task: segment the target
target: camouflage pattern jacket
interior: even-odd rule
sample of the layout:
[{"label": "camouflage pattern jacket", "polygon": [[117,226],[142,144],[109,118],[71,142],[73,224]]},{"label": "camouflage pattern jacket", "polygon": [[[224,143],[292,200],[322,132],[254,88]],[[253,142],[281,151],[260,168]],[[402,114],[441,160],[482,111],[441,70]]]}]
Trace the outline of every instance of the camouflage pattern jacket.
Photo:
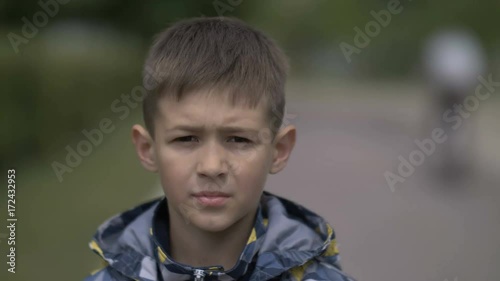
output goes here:
[{"label": "camouflage pattern jacket", "polygon": [[85,279],[85,281],[135,280],[148,281],[162,281],[193,280],[197,281],[228,280],[251,280],[255,281],[274,280],[308,280],[353,281],[340,270],[339,257],[333,230],[326,221],[314,213],[295,203],[264,191],[251,235],[237,263],[232,269],[225,271],[220,267],[195,268],[175,262],[168,255],[168,245],[161,241],[168,241],[168,223],[165,197],[144,204],[111,218],[99,227],[89,247],[103,259],[105,266]]}]

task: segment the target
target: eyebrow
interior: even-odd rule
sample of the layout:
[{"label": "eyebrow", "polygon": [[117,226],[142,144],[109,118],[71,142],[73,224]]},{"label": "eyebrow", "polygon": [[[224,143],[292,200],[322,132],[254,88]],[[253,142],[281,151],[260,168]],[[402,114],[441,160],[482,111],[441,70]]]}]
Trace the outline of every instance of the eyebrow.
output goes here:
[{"label": "eyebrow", "polygon": [[[206,130],[206,126],[197,126],[183,125],[179,125],[173,127],[166,130],[166,132],[178,131],[197,132],[201,132]],[[220,127],[216,130],[229,133],[246,132],[257,133],[258,131],[257,129],[245,127],[235,126],[223,126],[225,127]]]}]

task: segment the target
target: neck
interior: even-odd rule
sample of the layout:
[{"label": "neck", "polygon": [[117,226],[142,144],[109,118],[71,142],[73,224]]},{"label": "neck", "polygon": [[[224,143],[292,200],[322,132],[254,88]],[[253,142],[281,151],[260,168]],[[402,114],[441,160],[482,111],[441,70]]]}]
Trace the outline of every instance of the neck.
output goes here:
[{"label": "neck", "polygon": [[234,267],[246,245],[253,226],[256,211],[244,217],[228,228],[222,231],[216,232],[211,232],[202,230],[193,225],[184,221],[180,216],[172,215],[175,210],[169,210],[170,224],[169,230],[170,232],[170,254],[175,261],[195,267],[223,266],[224,270],[228,270]]}]

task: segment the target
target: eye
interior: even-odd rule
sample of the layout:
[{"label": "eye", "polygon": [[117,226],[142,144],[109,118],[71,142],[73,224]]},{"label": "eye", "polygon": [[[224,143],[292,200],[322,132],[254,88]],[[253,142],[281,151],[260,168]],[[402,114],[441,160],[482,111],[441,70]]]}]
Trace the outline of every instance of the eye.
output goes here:
[{"label": "eye", "polygon": [[238,143],[251,143],[251,140],[250,140],[246,138],[235,136],[229,138],[229,142]]},{"label": "eye", "polygon": [[198,139],[194,136],[182,136],[184,137],[179,137],[173,140],[176,142],[198,142]]}]

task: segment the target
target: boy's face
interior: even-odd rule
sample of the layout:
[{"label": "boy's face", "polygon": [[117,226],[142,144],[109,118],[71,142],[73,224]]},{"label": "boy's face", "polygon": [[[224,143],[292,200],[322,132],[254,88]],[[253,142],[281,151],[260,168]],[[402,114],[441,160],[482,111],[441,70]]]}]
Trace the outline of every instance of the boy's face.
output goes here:
[{"label": "boy's face", "polygon": [[192,224],[201,230],[213,232],[222,231],[240,221],[251,220],[258,205],[268,173],[276,173],[284,168],[295,141],[295,129],[292,125],[284,128],[271,141],[270,128],[267,107],[262,104],[254,109],[238,106],[234,107],[222,97],[209,97],[201,92],[186,96],[179,102],[167,99],[161,99],[158,105],[159,114],[155,122],[155,136],[153,140],[145,129],[138,125],[133,127],[133,139],[142,164],[149,170],[158,172],[168,202],[171,221],[182,221]]}]

